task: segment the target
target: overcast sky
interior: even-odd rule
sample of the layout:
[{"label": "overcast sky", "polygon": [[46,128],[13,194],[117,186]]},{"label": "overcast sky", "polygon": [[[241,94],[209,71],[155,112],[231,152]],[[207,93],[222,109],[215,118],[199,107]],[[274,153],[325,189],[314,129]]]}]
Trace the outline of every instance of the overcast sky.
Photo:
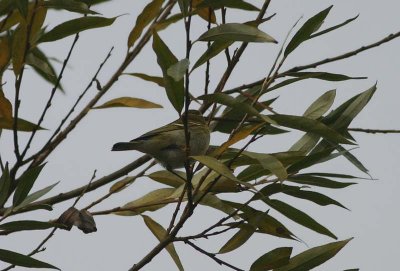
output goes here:
[{"label": "overcast sky", "polygon": [[[352,133],[360,147],[353,152],[362,161],[376,181],[360,180],[358,185],[336,191],[321,190],[348,207],[351,211],[335,207],[320,207],[303,201],[280,197],[298,208],[307,212],[337,235],[340,240],[355,237],[338,255],[317,270],[342,270],[359,267],[363,271],[394,270],[398,263],[400,237],[398,233],[400,222],[398,214],[400,136]],[[164,109],[145,110],[133,109],[113,109],[92,111],[49,158],[49,162],[34,189],[39,189],[57,181],[62,181],[51,193],[55,194],[83,185],[88,182],[96,168],[98,177],[108,174],[139,157],[138,152],[114,153],[109,151],[115,142],[128,140],[175,119],[176,115],[163,90],[157,86],[131,77],[122,77],[102,100],[124,96],[140,97],[163,105]],[[394,0],[373,1],[368,0],[336,1],[318,0],[273,0],[266,15],[278,14],[260,28],[282,43],[289,29],[301,16],[305,19],[333,4],[333,8],[324,26],[332,26],[360,13],[358,20],[344,28],[306,43],[290,56],[283,69],[337,55],[381,39],[389,34],[400,30],[399,2]],[[274,93],[270,97],[280,97],[274,106],[276,111],[287,114],[302,114],[309,104],[327,90],[337,89],[337,100],[335,106],[378,82],[378,90],[372,100],[351,126],[378,129],[400,129],[399,89],[398,84],[400,61],[400,39],[349,59],[321,67],[317,70],[340,73],[352,76],[367,76],[367,80],[332,83],[310,80]],[[158,243],[139,217],[96,216],[98,232],[86,235],[76,229],[69,231],[58,231],[46,246],[47,250],[36,256],[65,270],[127,270]],[[119,65],[126,51],[126,38],[134,24],[136,16],[148,1],[115,0],[93,8],[108,17],[129,13],[119,18],[111,27],[88,31],[82,34],[63,78],[66,94],[57,96],[43,127],[54,128],[84,88],[111,47],[115,46],[114,53],[98,79],[104,84]],[[329,238],[310,231],[283,218],[275,212],[271,211],[308,245],[267,236],[255,236],[241,248],[220,257],[245,270],[258,257],[275,247],[294,246],[294,255],[311,247],[334,241]],[[228,88],[252,82],[265,76],[280,46],[271,44],[252,44],[248,48],[240,63],[227,84]],[[21,117],[35,122],[52,88],[29,71],[22,86]],[[177,244],[177,250],[186,269],[191,271],[210,270],[227,270],[206,257],[181,244]],[[160,186],[143,177],[122,193],[95,208],[101,210],[118,206]],[[15,234],[2,239],[2,248],[28,252],[45,237],[45,232]],[[301,134],[293,132],[289,135],[266,137],[262,143],[255,144],[251,149],[267,153],[287,150]],[[185,58],[183,23],[178,23],[160,35],[179,59]],[[157,75],[161,74],[149,43],[140,57],[129,66],[126,72],[139,72]],[[196,232],[220,218],[220,213],[211,209],[201,208],[196,216],[190,220],[183,233]],[[315,169],[366,177],[344,159],[338,159]],[[68,38],[42,46],[48,55],[63,60],[73,39]],[[168,254],[164,251],[142,270],[176,270],[175,266]],[[24,217],[40,220],[52,219],[72,204],[68,202],[57,206],[53,213],[41,212]],[[215,87],[225,63],[222,56],[214,61],[211,68],[211,85]],[[69,13],[51,12],[46,21],[50,28],[76,15]],[[199,96],[203,88],[203,69],[193,74],[191,92]],[[230,235],[198,243],[211,252],[217,251]],[[256,18],[256,14],[228,11],[228,21],[242,22]],[[3,160],[13,160],[11,133],[4,132],[0,145],[10,155]],[[167,225],[173,209],[167,208],[150,215],[163,225]],[[196,39],[206,28],[206,23],[194,17],[192,38]],[[107,191],[106,187],[84,197],[79,205],[83,207]],[[31,149],[40,146],[50,132],[41,132]],[[204,50],[204,44],[194,46],[192,64]],[[12,97],[13,78],[9,77],[10,84],[5,85],[6,97]],[[213,144],[221,143],[222,137],[213,134]],[[96,93],[94,87],[82,105]],[[263,1],[249,1],[258,6]]]}]

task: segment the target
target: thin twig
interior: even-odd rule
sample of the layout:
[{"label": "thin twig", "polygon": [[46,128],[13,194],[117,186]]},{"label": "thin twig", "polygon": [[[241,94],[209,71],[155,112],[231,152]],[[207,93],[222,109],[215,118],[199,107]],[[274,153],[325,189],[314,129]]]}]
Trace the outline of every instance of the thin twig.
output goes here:
[{"label": "thin twig", "polygon": [[220,265],[224,265],[234,270],[239,271],[244,271],[244,270],[234,266],[231,264],[220,259],[213,253],[208,252],[196,245],[192,242],[188,240],[187,239],[184,243],[189,245],[196,250],[212,259]]},{"label": "thin twig", "polygon": [[367,133],[378,134],[376,133],[389,134],[396,134],[400,133],[400,130],[386,130],[374,129],[356,128],[348,128],[348,131],[360,132]]},{"label": "thin twig", "polygon": [[[210,59],[208,59],[206,63],[205,78],[204,94],[207,95],[208,93],[209,86],[210,80]],[[209,14],[208,19],[207,30],[210,30],[211,28],[211,27],[212,9],[210,7],[208,10]],[[211,45],[211,43],[209,40],[207,43],[207,50],[209,50]]]},{"label": "thin twig", "polygon": [[96,174],[97,170],[94,170],[93,174],[90,180],[86,186],[85,189],[82,190],[81,194],[77,197],[72,206],[73,207],[77,206],[76,205],[83,196],[88,190],[90,186],[96,177]]}]

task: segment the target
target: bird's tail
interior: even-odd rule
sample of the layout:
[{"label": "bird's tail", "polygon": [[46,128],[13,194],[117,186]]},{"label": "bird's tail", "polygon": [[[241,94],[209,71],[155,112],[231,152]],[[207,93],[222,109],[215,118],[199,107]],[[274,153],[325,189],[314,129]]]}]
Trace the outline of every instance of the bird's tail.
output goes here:
[{"label": "bird's tail", "polygon": [[112,148],[112,151],[119,151],[132,150],[136,150],[137,144],[137,142],[120,142],[115,144],[114,144]]}]

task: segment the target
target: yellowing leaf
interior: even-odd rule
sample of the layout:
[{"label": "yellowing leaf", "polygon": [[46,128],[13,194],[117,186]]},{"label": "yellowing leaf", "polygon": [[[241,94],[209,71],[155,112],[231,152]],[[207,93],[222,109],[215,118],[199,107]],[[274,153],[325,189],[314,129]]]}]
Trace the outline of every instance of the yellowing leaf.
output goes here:
[{"label": "yellowing leaf", "polygon": [[255,227],[250,224],[243,224],[245,225],[241,225],[241,227],[239,231],[233,236],[228,241],[219,251],[218,253],[222,254],[225,253],[232,251],[238,248],[244,244],[254,233],[256,229]]},{"label": "yellowing leaf", "polygon": [[[167,234],[166,230],[158,223],[151,218],[151,217],[144,215],[142,215],[143,218],[146,225],[153,234],[160,242],[164,240],[165,237],[166,239]],[[173,244],[174,243],[171,243],[166,246],[166,249],[174,261],[180,271],[183,271],[184,269],[177,253]]]},{"label": "yellowing leaf", "polygon": [[27,27],[26,23],[20,23],[20,24],[14,33],[12,49],[12,54],[13,70],[15,75],[18,76],[21,72],[24,64],[24,60],[27,43]]},{"label": "yellowing leaf", "polygon": [[[36,124],[30,122],[19,118],[17,122],[17,129],[18,131],[29,132],[33,131],[36,128]],[[8,120],[2,117],[0,117],[0,129],[14,130],[13,129],[13,118],[12,120]],[[38,127],[38,130],[44,130],[44,128],[40,127]]]},{"label": "yellowing leaf", "polygon": [[[47,8],[42,6],[40,6],[36,8],[35,15],[31,28],[30,37],[30,41],[31,43],[35,43],[38,37],[38,33],[40,33],[41,28],[45,20],[47,12]],[[30,17],[32,16],[30,13]]]},{"label": "yellowing leaf", "polygon": [[7,121],[12,122],[12,105],[10,101],[5,97],[3,92],[0,87],[0,119],[3,118]]},{"label": "yellowing leaf", "polygon": [[209,20],[212,24],[216,24],[216,18],[215,14],[213,10],[207,7],[198,7],[199,4],[203,2],[203,0],[192,0],[192,6],[196,13],[203,19],[208,22]]},{"label": "yellowing leaf", "polygon": [[157,108],[162,108],[162,106],[158,104],[142,99],[138,98],[128,97],[121,97],[119,98],[113,99],[107,102],[102,105],[92,108],[95,109],[99,109],[117,107],[129,107],[146,109]]},{"label": "yellowing leaf", "polygon": [[0,73],[4,72],[3,71],[7,66],[9,62],[11,54],[11,50],[8,38],[4,37],[0,39]]},{"label": "yellowing leaf", "polygon": [[126,187],[128,185],[132,183],[136,180],[136,177],[134,176],[129,176],[117,182],[110,187],[109,191],[110,193],[114,193],[119,191]]}]

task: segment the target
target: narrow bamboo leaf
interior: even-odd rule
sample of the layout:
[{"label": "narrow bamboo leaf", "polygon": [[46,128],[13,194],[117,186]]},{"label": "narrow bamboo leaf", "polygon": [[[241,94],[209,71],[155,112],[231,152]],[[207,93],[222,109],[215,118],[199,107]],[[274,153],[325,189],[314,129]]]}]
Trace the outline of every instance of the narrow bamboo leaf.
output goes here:
[{"label": "narrow bamboo leaf", "polygon": [[311,35],[317,31],[320,28],[330,11],[333,6],[331,6],[326,9],[320,12],[306,21],[300,29],[296,33],[288,44],[285,50],[284,55],[285,56],[289,55],[292,52],[302,43],[307,40],[311,38]]},{"label": "narrow bamboo leaf", "polygon": [[52,81],[54,81],[57,79],[53,69],[49,66],[49,62],[44,61],[36,56],[35,54],[31,53],[29,55],[28,53],[26,60],[26,64],[27,64],[33,67],[35,70],[39,70],[41,73],[42,74],[46,74],[48,78],[52,77]]},{"label": "narrow bamboo leaf", "polygon": [[164,79],[163,77],[153,76],[141,73],[124,73],[124,75],[128,75],[137,77],[143,79],[143,80],[155,83],[161,87],[165,87]]},{"label": "narrow bamboo leaf", "polygon": [[235,182],[250,188],[253,188],[253,186],[247,183],[243,182],[236,178],[230,169],[221,162],[214,158],[209,156],[192,156],[192,158],[221,175]]},{"label": "narrow bamboo leaf", "polygon": [[155,31],[153,34],[153,49],[157,56],[157,61],[162,70],[164,79],[165,87],[167,94],[169,100],[179,114],[181,112],[183,107],[184,101],[184,83],[181,79],[178,83],[172,78],[168,75],[167,71],[170,67],[178,62],[177,58],[173,54],[167,46],[161,39]]},{"label": "narrow bamboo leaf", "polygon": [[128,176],[117,182],[112,185],[109,190],[110,193],[115,193],[120,191],[127,187],[129,185],[133,183],[136,179],[136,177],[134,176]]},{"label": "narrow bamboo leaf", "polygon": [[39,221],[27,220],[22,220],[20,221],[16,221],[5,223],[0,225],[0,230],[6,231],[10,231],[14,232],[19,231],[23,231],[30,230],[28,231],[35,230],[43,230],[58,227],[59,225],[55,223]]},{"label": "narrow bamboo leaf", "polygon": [[222,201],[221,199],[216,196],[212,194],[207,194],[206,197],[205,195],[200,203],[200,204],[210,207],[225,213],[226,214],[230,215],[231,214],[236,210],[230,206]]},{"label": "narrow bamboo leaf", "polygon": [[242,181],[245,182],[249,182],[258,178],[271,174],[271,172],[260,165],[258,164],[256,165],[251,165],[246,168],[238,174],[238,178]]},{"label": "narrow bamboo leaf", "polygon": [[13,265],[26,267],[33,268],[47,268],[60,270],[62,270],[50,264],[40,261],[28,256],[11,251],[2,249],[0,249],[0,261],[6,262]]},{"label": "narrow bamboo leaf", "polygon": [[308,109],[304,112],[303,116],[312,119],[317,119],[327,112],[331,107],[335,99],[336,95],[336,90],[331,90],[327,92],[326,92],[311,104]]},{"label": "narrow bamboo leaf", "polygon": [[230,252],[238,248],[247,242],[249,239],[254,233],[256,229],[253,225],[249,224],[244,224],[240,227],[239,231],[234,234],[221,248],[218,253],[221,254]]},{"label": "narrow bamboo leaf", "polygon": [[99,4],[110,1],[112,0],[81,0],[81,1],[86,3],[89,6],[91,6]]},{"label": "narrow bamboo leaf", "polygon": [[311,132],[319,135],[329,140],[337,143],[348,144],[354,144],[354,143],[345,138],[345,137],[335,130],[331,128],[319,121],[299,116],[287,115],[275,114],[268,117],[280,125],[291,128],[307,132]]},{"label": "narrow bamboo leaf", "polygon": [[314,38],[316,37],[330,32],[344,26],[353,21],[359,17],[359,15],[356,16],[345,21],[344,22],[334,26],[318,32],[313,34],[312,34],[310,38]]},{"label": "narrow bamboo leaf", "polygon": [[191,0],[178,0],[178,3],[181,11],[184,16],[187,16],[189,7],[189,1]]},{"label": "narrow bamboo leaf", "polygon": [[93,16],[91,17],[83,17],[71,20],[63,23],[53,28],[53,29],[41,36],[38,42],[50,42],[55,41],[86,30],[96,28],[105,27],[110,25],[114,22],[117,17],[110,18],[106,18],[97,16]]},{"label": "narrow bamboo leaf", "polygon": [[176,82],[177,82],[181,81],[184,77],[187,70],[188,70],[190,62],[186,58],[179,61],[173,65],[168,68],[167,71],[168,76],[172,77]]},{"label": "narrow bamboo leaf", "polygon": [[274,199],[270,200],[263,198],[262,200],[270,206],[288,218],[299,224],[312,230],[318,233],[328,236],[332,238],[337,239],[337,237],[330,231],[326,228],[320,224],[307,214],[281,201]]},{"label": "narrow bamboo leaf", "polygon": [[15,0],[15,5],[19,11],[21,15],[23,15],[24,18],[27,18],[28,14],[28,7],[29,1],[27,0]]},{"label": "narrow bamboo leaf", "polygon": [[9,173],[9,170],[8,163],[6,163],[5,167],[2,173],[2,175],[0,179],[0,206],[3,207],[6,202],[8,198],[10,189],[11,181]]},{"label": "narrow bamboo leaf", "polygon": [[251,11],[259,11],[259,8],[249,3],[242,0],[203,0],[199,6],[200,7],[208,7],[214,9],[219,9],[224,7],[244,10]]},{"label": "narrow bamboo leaf", "polygon": [[322,137],[318,135],[313,133],[306,133],[295,143],[293,144],[289,150],[292,151],[299,151],[305,154],[309,153],[315,146],[319,141],[321,138]]},{"label": "narrow bamboo leaf", "polygon": [[128,39],[128,48],[132,47],[138,38],[139,38],[143,31],[145,27],[151,23],[156,17],[157,16],[164,1],[165,0],[153,0],[142,10],[141,14],[137,17],[136,22],[134,27],[130,33]]},{"label": "narrow bamboo leaf", "polygon": [[273,270],[276,271],[283,271],[306,270],[311,270],[315,267],[317,267],[336,255],[352,238],[345,240],[331,243],[316,247],[310,249],[297,255],[289,260],[289,264],[280,268]]},{"label": "narrow bamboo leaf", "polygon": [[[40,6],[36,8],[35,13],[32,24],[31,25],[30,35],[29,40],[30,38],[31,47],[33,47],[32,45],[36,44],[36,42],[41,32],[41,30],[47,14],[47,8],[43,6]],[[33,7],[30,10],[29,15],[29,19],[31,19],[34,10]]]},{"label": "narrow bamboo leaf", "polygon": [[2,37],[4,38],[0,38],[0,73],[2,73],[8,65],[11,57],[11,48],[9,40],[7,37]]},{"label": "narrow bamboo leaf", "polygon": [[302,184],[315,186],[328,188],[335,189],[339,189],[344,188],[357,183],[351,182],[353,183],[344,183],[332,180],[327,178],[315,176],[310,174],[297,174],[299,175],[289,176],[288,181]]},{"label": "narrow bamboo leaf", "polygon": [[56,183],[51,185],[37,191],[27,196],[19,205],[14,208],[15,211],[23,208],[29,204],[39,199],[43,196],[45,195],[53,189],[59,182]]},{"label": "narrow bamboo leaf", "polygon": [[157,104],[143,99],[131,97],[120,97],[111,100],[99,106],[93,107],[93,109],[102,109],[106,108],[123,107],[137,108],[146,109],[162,108],[162,106],[158,104]]},{"label": "narrow bamboo leaf", "polygon": [[169,171],[165,170],[161,171],[154,172],[148,175],[149,178],[155,181],[166,185],[171,186],[176,188],[184,184],[183,178],[184,180],[186,177],[186,173],[179,171],[175,171],[176,174],[181,175],[183,179],[180,178],[173,174]]},{"label": "narrow bamboo leaf", "polygon": [[[36,127],[36,124],[30,122],[19,118],[17,121],[17,130],[20,131],[25,132],[29,132],[33,131]],[[13,129],[13,120],[10,121],[4,118],[0,117],[0,129],[14,130]],[[38,127],[38,130],[44,130],[44,128],[40,127]]]},{"label": "narrow bamboo leaf", "polygon": [[68,0],[48,0],[43,3],[43,5],[47,7],[58,10],[67,10],[67,11],[79,13],[84,14],[98,14],[98,13],[92,10],[90,10],[88,4],[83,2],[84,1]]},{"label": "narrow bamboo leaf", "polygon": [[331,205],[335,205],[343,208],[348,210],[350,210],[337,201],[327,196],[317,192],[312,191],[308,191],[299,189],[300,190],[293,191],[295,190],[288,191],[284,191],[282,192],[286,194],[295,197],[311,201],[319,205],[324,206]]},{"label": "narrow bamboo leaf", "polygon": [[39,175],[42,170],[46,164],[42,164],[42,165],[28,169],[23,173],[21,177],[18,178],[16,187],[13,198],[13,206],[17,206],[25,200]]},{"label": "narrow bamboo leaf", "polygon": [[273,156],[268,154],[264,154],[246,151],[244,151],[243,154],[244,155],[257,160],[263,168],[268,170],[278,177],[279,180],[284,180],[286,179],[288,175],[284,166],[277,158]]},{"label": "narrow bamboo leaf", "polygon": [[21,73],[24,63],[24,59],[27,43],[27,24],[21,22],[14,33],[13,38],[12,52],[12,56],[13,70],[15,75],[17,76]]},{"label": "narrow bamboo leaf", "polygon": [[280,247],[266,253],[260,257],[251,265],[250,270],[251,271],[265,271],[280,267],[285,265],[288,264],[293,247]]},{"label": "narrow bamboo leaf", "polygon": [[226,23],[228,24],[223,24],[215,27],[202,34],[198,39],[200,41],[222,41],[233,42],[237,41],[248,42],[266,42],[277,43],[277,41],[272,37],[264,32],[260,30],[256,27],[250,25],[235,23]]},{"label": "narrow bamboo leaf", "polygon": [[274,124],[275,122],[270,118],[266,116],[261,115],[255,108],[250,105],[249,104],[240,102],[236,99],[228,95],[221,93],[214,93],[216,94],[203,95],[199,97],[198,98],[198,99],[221,104],[239,110],[244,111],[244,112],[249,114],[249,115],[258,117],[262,120],[266,122]]},{"label": "narrow bamboo leaf", "polygon": [[205,53],[201,55],[199,59],[196,62],[191,70],[192,71],[198,67],[205,63],[212,58],[216,56],[227,48],[233,44],[233,41],[214,41],[207,49]]},{"label": "narrow bamboo leaf", "polygon": [[210,9],[207,7],[199,7],[199,4],[203,2],[202,0],[192,0],[192,7],[197,14],[203,19],[207,22],[209,22],[213,24],[216,24],[216,17],[214,11],[215,10]]},{"label": "narrow bamboo leaf", "polygon": [[159,22],[155,25],[154,29],[158,32],[165,29],[172,24],[177,22],[183,19],[184,17],[182,13],[178,13],[170,16],[166,19]]},{"label": "narrow bamboo leaf", "polygon": [[335,148],[341,153],[343,153],[343,156],[349,161],[356,167],[361,171],[369,175],[369,170],[362,164],[363,163],[349,151],[342,147],[342,146],[339,145]]},{"label": "narrow bamboo leaf", "polygon": [[[326,177],[340,178],[349,179],[364,179],[366,178],[358,177],[354,176],[345,174],[329,173],[323,172],[312,172],[314,173],[303,174],[306,175],[312,175]],[[296,176],[298,176],[297,174]]]},{"label": "narrow bamboo leaf", "polygon": [[162,188],[150,192],[143,196],[122,206],[122,208],[127,209],[132,209],[128,211],[119,211],[114,214],[128,216],[137,215],[142,213],[146,211],[150,211],[151,212],[159,209],[167,205],[165,200],[175,192],[175,188]]},{"label": "narrow bamboo leaf", "polygon": [[[143,218],[146,225],[153,234],[160,242],[166,238],[167,234],[166,230],[158,223],[151,218],[151,217],[144,215],[142,215]],[[170,255],[180,271],[183,271],[184,269],[177,253],[173,244],[174,243],[169,243],[171,244],[167,245],[166,249]]]},{"label": "narrow bamboo leaf", "polygon": [[4,0],[0,1],[0,16],[2,16],[9,12],[14,5],[14,1],[16,0]]},{"label": "narrow bamboo leaf", "polygon": [[367,77],[350,77],[346,75],[324,72],[295,72],[291,73],[286,74],[289,76],[308,79],[309,78],[318,79],[328,81],[341,81],[352,80],[363,79],[367,79]]},{"label": "narrow bamboo leaf", "polygon": [[297,162],[290,166],[287,170],[288,173],[296,173],[301,170],[312,166],[313,165],[320,163],[327,157],[331,154],[334,149],[331,147],[315,153],[311,153],[305,157],[301,161]]}]

